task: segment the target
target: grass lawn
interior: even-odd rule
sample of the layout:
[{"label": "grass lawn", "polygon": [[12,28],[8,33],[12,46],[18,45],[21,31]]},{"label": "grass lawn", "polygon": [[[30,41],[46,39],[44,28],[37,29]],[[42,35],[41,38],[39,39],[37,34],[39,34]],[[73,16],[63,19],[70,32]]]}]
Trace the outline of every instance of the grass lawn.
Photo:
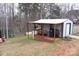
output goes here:
[{"label": "grass lawn", "polygon": [[0,43],[0,55],[3,56],[7,56],[5,55],[11,56],[9,55],[14,56],[40,56],[38,55],[43,56],[56,55],[60,55],[58,56],[63,55],[79,55],[79,50],[78,52],[79,48],[79,40],[73,39],[70,41],[66,41],[58,38],[57,40],[56,38],[56,41],[52,43],[44,42],[33,40],[31,38],[29,39],[28,40],[26,36],[19,36],[21,37],[12,38],[8,39],[5,43]]},{"label": "grass lawn", "polygon": [[[67,41],[60,39],[62,38],[58,38],[54,41],[56,42],[51,43],[38,41],[31,39],[33,38],[28,39],[27,36],[19,36],[21,37],[11,38],[7,40],[5,41],[7,42],[1,43],[0,44],[0,55],[3,56],[11,56],[9,55],[14,56],[51,56],[51,55],[55,56],[53,55],[58,56],[65,56],[63,55],[68,56],[66,55],[70,56],[68,55],[74,56],[75,55],[79,55],[79,40],[77,39],[71,39],[71,41]],[[74,26],[73,34],[79,34],[79,25],[75,25],[77,26]]]}]

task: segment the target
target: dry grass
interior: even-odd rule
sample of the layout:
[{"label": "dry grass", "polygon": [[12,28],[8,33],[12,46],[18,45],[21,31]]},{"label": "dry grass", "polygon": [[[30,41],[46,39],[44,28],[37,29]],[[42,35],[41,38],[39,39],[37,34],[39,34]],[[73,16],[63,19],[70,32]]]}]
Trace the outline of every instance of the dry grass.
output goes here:
[{"label": "dry grass", "polygon": [[[6,55],[11,56],[39,56],[52,55],[77,55],[79,54],[75,52],[77,51],[76,48],[74,50],[74,46],[78,45],[77,46],[79,45],[79,43],[77,43],[79,40],[75,40],[67,41],[61,40],[60,38],[56,39],[56,41],[52,43],[44,42],[33,40],[31,38],[29,39],[28,40],[26,36],[21,36],[23,37],[19,37],[8,39],[5,43],[1,43],[0,46],[0,55],[3,56],[8,56]],[[77,44],[74,44],[75,43]],[[69,53],[70,51],[70,54]]]},{"label": "dry grass", "polygon": [[[67,55],[79,55],[79,40],[73,39],[71,41],[67,41],[63,40],[60,38],[56,39],[56,41],[52,43],[44,42],[34,40],[33,41],[31,37],[29,40],[26,36],[19,36],[21,37],[12,38],[8,39],[5,43],[0,43],[0,55],[3,56],[44,56],[55,55],[59,55],[57,56],[64,55],[62,56]],[[75,32],[76,31],[79,31],[79,30],[76,29],[79,28],[78,26],[74,28],[76,28]]]},{"label": "dry grass", "polygon": [[[19,38],[13,38],[13,39],[10,39],[6,41],[5,43],[0,44],[0,55],[18,55],[19,56],[19,55],[24,55],[25,56],[25,55],[46,55],[48,52],[53,51],[55,50],[55,44],[54,45],[52,45],[54,43],[40,42],[41,41],[31,40],[31,39],[27,39],[27,37],[24,36],[23,37],[19,37]],[[54,46],[52,47],[52,46]],[[54,47],[54,48],[53,48]]]}]

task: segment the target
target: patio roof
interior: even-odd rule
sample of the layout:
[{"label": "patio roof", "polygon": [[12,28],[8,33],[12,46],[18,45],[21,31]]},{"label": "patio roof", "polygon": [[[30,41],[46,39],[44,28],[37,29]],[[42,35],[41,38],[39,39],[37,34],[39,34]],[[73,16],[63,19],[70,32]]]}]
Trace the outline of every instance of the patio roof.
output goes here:
[{"label": "patio roof", "polygon": [[30,23],[34,23],[45,24],[58,24],[63,23],[69,19],[41,19],[39,20],[30,22]]}]

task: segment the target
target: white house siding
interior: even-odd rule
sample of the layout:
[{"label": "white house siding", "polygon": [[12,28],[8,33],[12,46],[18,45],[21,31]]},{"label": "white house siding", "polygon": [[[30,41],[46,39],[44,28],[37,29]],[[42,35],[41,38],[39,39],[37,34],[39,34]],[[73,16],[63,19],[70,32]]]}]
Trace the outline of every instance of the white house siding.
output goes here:
[{"label": "white house siding", "polygon": [[73,32],[73,22],[71,22],[71,36]]}]

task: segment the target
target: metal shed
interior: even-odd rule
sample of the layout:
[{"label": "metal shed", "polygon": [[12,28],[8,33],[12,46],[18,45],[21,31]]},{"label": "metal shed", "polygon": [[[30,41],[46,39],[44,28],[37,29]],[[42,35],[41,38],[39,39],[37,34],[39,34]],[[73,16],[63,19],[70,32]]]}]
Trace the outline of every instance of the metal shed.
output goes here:
[{"label": "metal shed", "polygon": [[[42,25],[38,27],[41,27],[41,35],[44,36],[42,35],[46,34],[47,31],[47,36],[52,37],[54,37],[55,39],[56,36],[61,37],[67,37],[72,34],[73,22],[71,20],[67,19],[40,19],[40,20],[29,22],[33,24],[34,24],[34,31],[36,31],[35,27],[36,29],[36,25]],[[37,35],[37,34],[33,34],[36,35]],[[38,31],[36,32],[38,33]]]}]

